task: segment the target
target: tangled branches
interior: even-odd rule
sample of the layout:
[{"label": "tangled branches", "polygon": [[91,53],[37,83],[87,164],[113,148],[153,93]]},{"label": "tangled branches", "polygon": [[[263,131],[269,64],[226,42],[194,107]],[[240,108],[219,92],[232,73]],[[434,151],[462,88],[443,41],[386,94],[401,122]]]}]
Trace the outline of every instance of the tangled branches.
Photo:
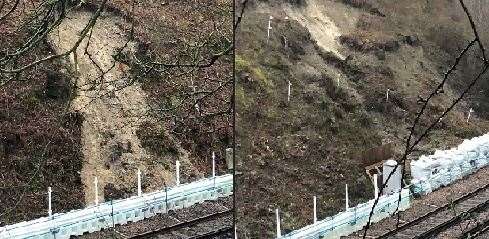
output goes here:
[{"label": "tangled branches", "polygon": [[[126,12],[122,8],[122,13],[128,19],[132,19],[128,41],[114,56],[114,64],[107,69],[102,69],[93,58],[89,50],[91,36],[96,22],[105,9],[123,4],[117,1],[97,0],[86,3],[73,0],[32,1],[32,6],[26,6],[24,1],[18,0],[10,5],[4,0],[0,6],[0,14],[3,9],[9,9],[0,17],[0,23],[12,22],[13,18],[19,18],[14,21],[19,23],[13,32],[20,32],[25,29],[29,34],[20,45],[0,49],[0,87],[14,80],[22,81],[22,73],[43,63],[72,55],[77,62],[77,52],[81,47],[85,48],[83,54],[88,56],[93,64],[99,69],[98,84],[109,84],[102,79],[115,66],[117,61],[128,65],[133,73],[130,79],[126,79],[123,85],[112,91],[118,91],[137,82],[145,82],[155,79],[167,81],[174,84],[174,88],[180,88],[178,98],[179,103],[164,107],[160,105],[152,113],[170,112],[180,108],[185,112],[193,112],[200,117],[206,118],[226,114],[231,114],[232,106],[230,95],[222,92],[230,92],[232,77],[229,73],[225,79],[215,79],[207,84],[201,84],[192,78],[200,77],[201,72],[209,71],[223,64],[220,59],[225,58],[228,63],[234,47],[232,40],[232,26],[227,27],[222,19],[214,19],[213,23],[214,27],[207,32],[195,31],[201,33],[190,41],[184,41],[176,47],[183,49],[174,54],[166,54],[170,57],[162,57],[160,52],[141,52],[127,56],[124,50],[130,41],[141,40],[136,38],[141,37],[134,33],[134,21],[146,22],[142,19],[135,20],[135,14],[144,14],[144,10],[136,11],[135,6],[148,4],[135,0],[131,2],[131,9]],[[92,2],[96,3],[97,7],[90,20],[79,34],[78,39],[69,50],[39,58],[32,51],[44,44],[48,35],[57,29],[69,12],[88,4],[94,5]],[[209,111],[202,114],[202,103],[210,98],[217,98],[220,103],[226,105],[225,110],[221,108],[217,111]],[[212,9],[212,14],[226,16],[233,11],[207,3],[199,3],[203,8]],[[176,85],[172,79],[177,77],[184,78],[190,78],[190,81],[180,82]],[[16,12],[22,12],[22,17],[16,16]],[[7,43],[10,39],[0,39]],[[200,86],[205,89],[197,90]],[[179,121],[173,114],[173,118]],[[86,39],[86,44],[82,43]],[[74,87],[83,88],[76,85]]]},{"label": "tangled branches", "polygon": [[[69,51],[58,54],[53,54],[40,59],[35,59],[19,65],[23,58],[32,58],[29,55],[35,48],[40,46],[49,34],[55,30],[66,17],[68,12],[77,7],[71,0],[55,0],[53,1],[44,1],[25,10],[30,11],[23,18],[16,31],[27,29],[31,32],[30,36],[21,43],[21,45],[13,49],[1,49],[0,54],[0,74],[4,76],[0,82],[0,86],[5,84],[12,80],[19,79],[21,73],[42,63],[66,56],[75,52],[94,26],[101,14],[107,1],[105,0],[101,3],[97,10],[80,34],[79,38]],[[6,24],[3,22],[18,9],[20,0],[18,0],[9,11],[0,19],[0,23]]]},{"label": "tangled branches", "polygon": [[[406,176],[406,165],[407,157],[415,150],[416,146],[432,132],[435,127],[440,121],[436,120],[430,124],[427,128],[423,130],[419,137],[415,138],[416,129],[419,125],[422,116],[424,115],[428,105],[435,96],[444,93],[443,89],[446,84],[448,77],[453,74],[459,64],[462,57],[468,54],[469,50],[477,44],[482,56],[481,60],[483,64],[482,70],[470,81],[468,85],[460,94],[436,119],[440,119],[446,116],[468,93],[473,87],[483,76],[489,69],[489,60],[487,59],[485,47],[472,16],[463,0],[459,0],[459,3],[463,10],[470,24],[474,36],[473,40],[469,42],[456,58],[454,63],[444,75],[443,79],[431,93],[425,98],[420,98],[418,102],[422,104],[421,108],[417,113],[413,123],[411,127],[409,127],[409,134],[406,140],[404,153],[393,170],[387,177],[384,183],[381,185],[378,196],[375,200],[369,215],[369,219],[363,234],[363,238],[366,238],[371,222],[374,210],[385,187],[392,176],[397,170],[399,166],[401,166],[402,176],[401,185]],[[400,193],[396,211],[398,211],[401,200],[401,195]],[[400,222],[400,215],[398,212],[397,219],[397,223],[396,227],[398,227]]]},{"label": "tangled branches", "polygon": [[[120,111],[123,117],[151,118],[151,122],[159,125],[154,128],[138,127],[156,134],[156,128],[161,132],[161,125],[170,127],[169,131],[179,137],[182,145],[192,153],[192,160],[198,161],[211,153],[203,151],[222,148],[222,141],[228,148],[231,144],[233,103],[232,98],[232,55],[234,46],[232,43],[231,4],[189,1],[184,3],[174,2],[165,5],[159,2],[135,0],[92,0],[88,1],[72,0],[0,0],[0,89],[9,94],[20,86],[35,90],[33,98],[42,99],[38,108],[45,109],[52,100],[44,97],[47,79],[43,75],[54,71],[68,79],[79,82],[71,82],[72,92],[86,93],[88,100],[82,102],[88,104],[101,98],[110,98],[111,107],[118,108],[117,99],[113,100],[115,93],[137,83],[145,90],[141,94],[148,98],[149,108],[145,115],[124,115],[132,112]],[[117,29],[117,35],[124,36],[124,40],[112,53],[101,52],[98,33],[108,18]],[[69,30],[78,29],[71,39],[63,39],[63,47],[58,47],[60,33],[65,27],[79,12],[83,12],[84,21],[75,27],[68,26]],[[63,59],[70,57],[75,66],[83,61],[82,71],[90,65],[90,82],[79,80],[86,75],[66,71]],[[124,73],[116,79],[104,76],[114,68],[122,68]],[[103,88],[109,88],[101,94],[81,91],[94,91]],[[100,60],[101,53],[111,58],[110,62]],[[49,116],[58,120],[61,113],[57,111]],[[188,16],[183,15],[184,10],[196,11]],[[22,128],[26,123],[21,119],[19,124]],[[48,151],[52,153],[54,147],[50,145]],[[5,122],[14,118],[7,115]],[[195,24],[187,18],[197,19]],[[30,86],[37,82],[36,89]],[[33,72],[43,76],[37,78]],[[55,66],[50,70],[45,66]],[[65,77],[64,72],[71,73]],[[103,87],[108,85],[116,87]]]}]

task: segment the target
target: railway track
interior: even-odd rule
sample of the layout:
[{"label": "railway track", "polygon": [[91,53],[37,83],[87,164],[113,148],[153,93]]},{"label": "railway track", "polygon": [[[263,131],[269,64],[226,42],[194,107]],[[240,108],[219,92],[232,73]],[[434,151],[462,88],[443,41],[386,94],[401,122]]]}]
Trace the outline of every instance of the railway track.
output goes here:
[{"label": "railway track", "polygon": [[[129,239],[143,239],[156,238],[182,229],[195,227],[197,225],[214,221],[227,217],[232,215],[233,211],[234,210],[230,209],[216,213],[211,214],[179,223],[166,227],[153,230],[142,233],[129,237]],[[228,234],[233,231],[231,227],[223,227],[218,229],[195,236],[190,236],[187,238],[218,238],[223,235]]]},{"label": "railway track", "polygon": [[471,239],[478,238],[483,235],[487,232],[489,231],[489,220],[485,220],[485,221],[479,224],[467,231],[461,236],[457,239]]},{"label": "railway track", "polygon": [[386,233],[378,237],[380,239],[392,238],[407,239],[411,239],[432,238],[448,228],[464,220],[468,215],[482,211],[489,206],[489,183],[484,186],[473,191],[458,198],[454,201],[429,212]]},{"label": "railway track", "polygon": [[224,227],[217,230],[199,235],[188,238],[189,239],[207,239],[226,238],[232,238],[232,235],[233,227]]}]

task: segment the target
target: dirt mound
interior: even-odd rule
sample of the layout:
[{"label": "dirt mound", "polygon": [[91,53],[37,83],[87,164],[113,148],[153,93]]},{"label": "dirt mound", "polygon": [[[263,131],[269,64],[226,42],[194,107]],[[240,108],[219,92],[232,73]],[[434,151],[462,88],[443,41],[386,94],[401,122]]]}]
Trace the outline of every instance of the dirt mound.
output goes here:
[{"label": "dirt mound", "polygon": [[[133,51],[134,43],[127,41],[122,30],[117,26],[124,23],[122,19],[107,14],[100,17],[97,21],[89,37],[83,41],[77,50],[76,56],[71,55],[70,64],[78,75],[76,82],[77,90],[76,95],[71,105],[72,110],[83,114],[82,138],[84,161],[81,177],[85,187],[85,198],[87,203],[94,202],[94,178],[98,176],[99,193],[103,195],[105,185],[110,184],[112,188],[130,188],[133,192],[137,184],[136,173],[139,168],[143,173],[143,189],[148,190],[160,189],[164,183],[171,185],[174,180],[173,166],[172,162],[176,158],[158,160],[150,154],[143,148],[137,135],[137,131],[143,121],[150,120],[145,92],[141,88],[138,82],[134,82],[129,73],[129,67],[115,60],[113,56],[121,49],[128,52]],[[93,15],[89,12],[79,11],[72,12],[50,36],[50,41],[58,53],[68,51],[78,39],[79,34]]]}]

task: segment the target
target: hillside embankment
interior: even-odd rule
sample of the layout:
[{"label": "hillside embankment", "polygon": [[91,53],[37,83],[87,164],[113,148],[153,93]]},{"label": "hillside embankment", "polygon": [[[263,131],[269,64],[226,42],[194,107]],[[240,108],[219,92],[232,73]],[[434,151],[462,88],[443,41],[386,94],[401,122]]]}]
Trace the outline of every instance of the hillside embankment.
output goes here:
[{"label": "hillside embankment", "polygon": [[[98,178],[98,201],[129,197],[137,193],[137,168],[142,171],[142,190],[146,192],[174,185],[175,161],[181,161],[181,182],[186,183],[211,174],[211,154],[216,153],[218,174],[226,173],[225,149],[232,146],[232,109],[230,105],[232,93],[232,56],[226,53],[207,67],[154,67],[160,63],[191,62],[196,59],[206,61],[231,43],[231,3],[227,1],[207,2],[183,1],[166,2],[109,0],[102,13],[74,54],[42,63],[26,70],[4,85],[5,79],[0,79],[0,175],[3,179],[0,185],[0,225],[38,218],[47,215],[47,187],[51,186],[53,191],[53,212],[57,213],[79,208],[94,203],[95,193],[94,178]],[[46,13],[50,24],[56,24],[55,19],[62,18],[61,24],[44,36],[13,64],[17,67],[70,50],[89,20],[104,1],[93,0],[64,5],[58,0],[59,8],[68,7],[62,14],[51,14],[45,1],[34,1],[17,9],[2,22],[0,38],[1,53],[13,52],[31,39],[34,28],[22,26],[29,20],[44,20],[31,18],[33,13]],[[2,15],[13,6],[13,2],[5,4]],[[43,30],[43,23],[35,26]],[[199,111],[194,105],[199,102]]]},{"label": "hillside embankment", "polygon": [[[331,0],[325,1],[306,0],[302,1],[250,1],[246,9],[237,36],[236,68],[237,72],[236,105],[237,151],[239,176],[237,182],[238,231],[246,238],[271,237],[275,232],[275,208],[280,208],[284,233],[312,223],[313,195],[318,197],[318,217],[323,218],[344,209],[345,183],[349,187],[350,207],[373,197],[373,186],[364,169],[368,160],[364,152],[382,152],[373,156],[379,159],[387,157],[399,158],[403,152],[408,131],[420,107],[419,97],[425,97],[435,88],[460,52],[474,37],[469,23],[457,1],[375,1]],[[437,126],[410,157],[459,144],[461,140],[486,133],[489,126],[487,119],[487,79],[475,85],[469,96],[457,105]],[[429,104],[416,132],[416,138],[447,108],[481,69],[480,51],[474,47],[447,81],[443,94],[436,95]],[[486,14],[482,3],[466,1],[478,27],[486,28],[480,15]],[[270,37],[267,41],[267,28],[272,15]],[[470,107],[474,110],[468,123],[467,118]],[[380,150],[387,145],[393,145],[392,150]],[[289,82],[291,90],[290,102],[288,98]]]}]

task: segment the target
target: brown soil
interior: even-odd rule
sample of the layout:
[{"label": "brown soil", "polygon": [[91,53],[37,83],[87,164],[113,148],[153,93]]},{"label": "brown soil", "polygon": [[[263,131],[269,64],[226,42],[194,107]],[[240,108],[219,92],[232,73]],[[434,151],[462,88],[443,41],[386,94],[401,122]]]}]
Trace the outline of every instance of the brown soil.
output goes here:
[{"label": "brown soil", "polygon": [[[84,194],[79,173],[82,167],[82,154],[80,148],[81,123],[84,119],[81,115],[69,112],[67,106],[71,89],[70,84],[71,76],[65,71],[59,70],[63,67],[57,62],[48,62],[39,67],[32,68],[19,75],[18,81],[14,81],[4,85],[3,75],[0,80],[0,179],[0,226],[26,220],[29,220],[47,215],[47,187],[53,187],[53,211],[58,212],[82,207],[84,202]],[[0,44],[2,52],[20,45],[28,38],[32,36],[28,31],[15,31],[15,28],[25,20],[25,16],[16,11],[12,16],[2,21],[0,29]],[[17,62],[20,66],[31,61],[49,56],[53,51],[45,44],[41,44]],[[34,1],[22,7],[22,12],[29,13],[41,2]],[[10,7],[12,2],[8,2],[3,10]]]},{"label": "brown soil", "polygon": [[[79,76],[76,80],[77,91],[76,96],[71,105],[72,109],[82,113],[84,117],[82,132],[83,153],[85,158],[81,175],[85,188],[85,198],[87,205],[95,201],[94,178],[97,176],[100,194],[100,200],[103,201],[103,195],[102,190],[108,182],[119,188],[134,188],[137,182],[136,173],[139,168],[145,177],[145,190],[153,190],[161,188],[165,182],[170,186],[174,180],[173,173],[163,163],[159,163],[146,152],[142,147],[136,132],[142,121],[147,120],[148,110],[145,93],[141,89],[138,83],[131,80],[127,66],[115,61],[112,56],[126,43],[123,33],[117,26],[118,19],[105,16],[96,22],[90,38],[85,40],[77,51],[77,62],[73,56],[70,60],[73,67]],[[50,40],[58,52],[62,53],[69,50],[78,39],[78,35],[88,22],[91,16],[90,12],[73,12],[59,27],[55,33],[50,36]],[[89,55],[84,53],[89,41],[88,49]],[[133,51],[130,43],[127,51]],[[188,165],[188,159],[182,163]],[[102,72],[108,72],[101,77]]]},{"label": "brown soil", "polygon": [[[395,144],[394,159],[403,153],[405,137],[419,107],[418,96],[426,96],[438,83],[458,52],[473,36],[457,3],[446,4],[442,1],[332,1],[290,1],[286,3],[278,1],[251,1],[242,21],[237,37],[237,95],[237,146],[238,175],[237,184],[238,232],[246,238],[272,237],[275,233],[275,208],[281,209],[283,233],[311,224],[312,214],[312,196],[318,196],[319,219],[334,214],[344,208],[344,183],[349,184],[351,205],[371,199],[373,194],[371,183],[364,171],[362,159],[357,156],[367,149],[389,143]],[[456,145],[463,139],[486,133],[489,126],[482,105],[486,98],[474,90],[468,100],[461,102],[420,145],[411,157]],[[416,137],[447,107],[479,70],[480,64],[475,50],[463,60],[458,72],[450,78],[444,94],[435,97],[422,118]],[[468,125],[465,121],[468,108],[479,106],[477,115]],[[269,15],[274,17],[270,42],[266,44],[266,28]],[[291,102],[287,102],[287,88],[289,79],[292,84]],[[482,90],[487,88],[482,81],[474,88]],[[289,47],[284,48],[284,35],[288,39]],[[392,90],[386,103],[386,89]],[[311,7],[316,7],[320,12],[307,11]]]},{"label": "brown soil", "polygon": [[[84,53],[86,41],[78,49],[78,73],[71,59],[48,62],[21,74],[19,81],[0,87],[0,176],[12,178],[1,182],[0,188],[1,216],[0,224],[32,219],[46,215],[46,191],[48,186],[53,186],[53,212],[61,212],[81,207],[93,202],[93,178],[95,174],[99,175],[99,196],[104,195],[106,200],[134,195],[136,188],[136,167],[141,168],[143,173],[143,191],[150,191],[161,188],[162,182],[172,185],[175,160],[180,159],[182,163],[181,182],[185,183],[210,174],[210,156],[212,151],[216,151],[219,175],[225,172],[224,150],[232,145],[232,109],[230,105],[232,83],[222,83],[232,79],[232,57],[228,55],[221,57],[212,66],[191,71],[180,69],[173,69],[160,74],[143,75],[133,61],[135,56],[143,60],[171,62],[179,58],[183,63],[194,56],[192,47],[205,42],[206,47],[202,48],[202,59],[208,58],[231,41],[231,1],[202,2],[188,1],[140,1],[133,6],[129,1],[116,0],[108,1],[107,12],[102,15],[93,33],[89,50],[95,61],[105,69],[114,62],[111,55],[117,47],[125,43],[131,30],[131,21],[135,24],[133,40],[115,62],[115,68],[107,73],[101,86],[89,90],[89,82],[102,83],[97,70]],[[61,26],[67,31],[59,31],[63,38],[56,38],[57,31],[17,63],[21,64],[51,55],[56,49],[65,48],[73,39],[101,1],[91,0],[74,9],[70,16]],[[0,42],[3,50],[10,51],[32,35],[30,31],[14,31],[23,16],[45,2],[36,0],[17,11],[0,28]],[[169,104],[187,97],[192,79],[196,90],[204,92],[219,89],[200,100],[202,112],[215,114],[201,116],[195,111],[191,100],[173,110],[165,111]],[[70,89],[71,81],[78,80],[77,89]],[[70,101],[72,92],[76,93],[75,101]],[[10,6],[8,2],[2,13]],[[52,44],[62,42],[58,47]]]}]

